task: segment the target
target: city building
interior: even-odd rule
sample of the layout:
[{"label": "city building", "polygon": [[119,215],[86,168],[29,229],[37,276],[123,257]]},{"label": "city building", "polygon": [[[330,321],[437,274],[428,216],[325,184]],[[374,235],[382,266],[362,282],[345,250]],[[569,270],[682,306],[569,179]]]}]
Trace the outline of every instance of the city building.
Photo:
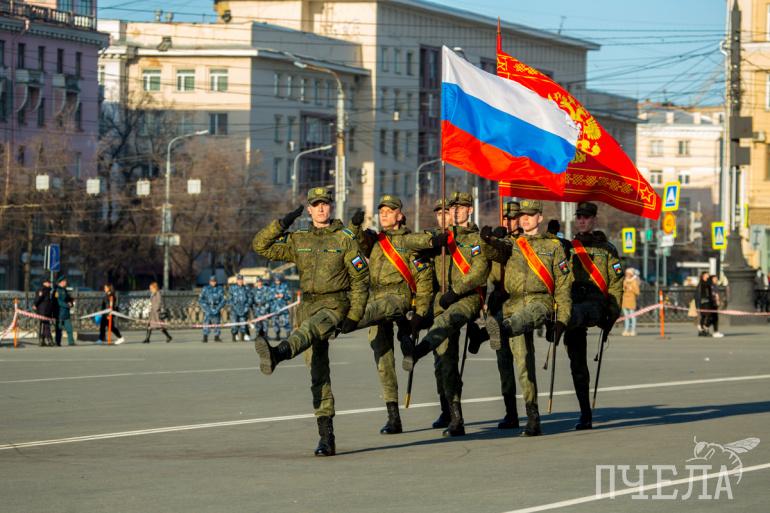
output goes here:
[{"label": "city building", "polygon": [[[85,189],[84,178],[95,175],[99,112],[99,93],[96,76],[98,50],[107,44],[107,37],[96,31],[96,0],[66,1],[13,1],[1,0],[0,5],[0,164],[2,168],[4,201],[10,194],[31,193],[36,189],[35,175],[48,175],[51,190],[60,187],[63,179],[73,179]],[[0,255],[0,289],[18,287],[22,281],[21,260],[41,261],[41,248],[36,243],[31,256],[24,252],[28,239],[42,237],[43,227],[39,227],[22,239],[6,239],[6,251]],[[0,231],[10,234],[2,225],[11,219],[11,214],[0,214]]]}]

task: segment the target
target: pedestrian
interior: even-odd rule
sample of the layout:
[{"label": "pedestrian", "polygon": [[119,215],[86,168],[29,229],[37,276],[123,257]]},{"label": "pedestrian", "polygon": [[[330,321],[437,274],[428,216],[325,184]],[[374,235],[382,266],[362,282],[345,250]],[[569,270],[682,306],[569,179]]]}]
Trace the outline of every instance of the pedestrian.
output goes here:
[{"label": "pedestrian", "polygon": [[[117,338],[113,344],[118,345],[122,344],[125,340],[122,336],[117,326],[117,316],[110,313],[101,316],[99,338],[96,344],[103,344],[106,340],[106,333],[108,328]],[[101,305],[101,309],[111,309],[118,312],[119,308],[118,297],[111,283],[106,283],[103,287],[104,294]],[[110,317],[112,318],[110,324]]]},{"label": "pedestrian", "polygon": [[486,292],[485,288],[489,273],[489,262],[481,247],[481,240],[478,227],[470,220],[473,210],[473,197],[471,193],[455,191],[449,199],[449,230],[436,235],[424,234],[414,234],[407,237],[406,247],[415,251],[447,248],[444,267],[446,275],[442,280],[445,285],[445,292],[436,295],[433,305],[434,318],[433,324],[411,355],[405,355],[402,366],[409,373],[418,361],[433,350],[438,354],[442,390],[449,405],[450,421],[442,436],[465,436],[464,420],[461,406],[462,380],[459,370],[459,356],[460,330],[479,316]]},{"label": "pedestrian", "polygon": [[[204,313],[204,326],[202,330],[203,337],[202,342],[207,344],[209,332],[213,330],[215,342],[221,342],[220,333],[221,335],[221,329],[219,325],[221,322],[221,311],[225,305],[225,295],[222,287],[218,285],[216,275],[211,275],[208,285],[204,286],[198,301]],[[212,330],[211,325],[215,325]]]},{"label": "pedestrian", "polygon": [[349,333],[355,329],[363,315],[368,297],[369,277],[368,265],[352,232],[344,227],[339,219],[332,219],[332,197],[327,188],[318,187],[309,189],[307,196],[311,225],[309,229],[288,232],[289,228],[306,208],[300,207],[271,223],[255,235],[252,245],[256,253],[271,260],[294,262],[299,273],[302,298],[298,313],[299,327],[273,348],[263,336],[256,336],[255,348],[259,356],[261,373],[270,375],[279,363],[311,350],[309,357],[313,403],[320,438],[315,452],[315,456],[333,456],[336,452],[333,419],[335,412],[331,385],[329,359],[329,339],[338,332]]},{"label": "pedestrian", "polygon": [[[50,279],[44,279],[41,287],[37,290],[34,304],[37,314],[48,318],[52,318],[54,311],[52,284]],[[51,347],[55,345],[51,331],[51,324],[49,320],[39,320],[39,327],[38,338],[40,347],[48,346]]]},{"label": "pedestrian", "polygon": [[[272,295],[271,287],[265,284],[265,280],[261,277],[257,277],[255,287],[251,290],[252,298],[252,307],[254,315],[258,318],[268,314],[270,310],[270,306]],[[262,320],[257,322],[253,325],[256,334],[260,334],[267,335],[268,331],[268,320]]]},{"label": "pedestrian", "polygon": [[56,320],[55,333],[56,346],[61,346],[62,336],[62,330],[66,331],[69,346],[74,346],[75,342],[71,320],[71,309],[74,305],[74,301],[67,289],[68,281],[65,275],[60,277],[54,290],[54,311]]},{"label": "pedestrian", "polygon": [[712,286],[709,272],[705,271],[700,274],[700,279],[695,292],[695,302],[699,315],[698,332],[698,336],[706,337],[709,336],[709,329],[712,319],[710,310],[714,309],[712,293]]},{"label": "pedestrian", "polygon": [[[427,315],[433,296],[433,279],[429,263],[419,257],[416,252],[405,249],[405,239],[411,232],[405,225],[406,219],[402,211],[402,201],[394,195],[386,194],[381,197],[378,206],[378,215],[381,232],[360,229],[364,219],[364,212],[360,210],[352,217],[350,230],[355,233],[364,254],[369,259],[370,292],[363,316],[357,326],[357,330],[369,326],[369,342],[372,349],[388,417],[386,423],[380,430],[380,434],[398,434],[403,430],[398,403],[398,387],[394,351],[394,322],[404,320],[408,312],[413,312],[408,331],[412,334],[417,334]],[[411,352],[411,343],[407,350]]]},{"label": "pedestrian", "polygon": [[518,371],[527,417],[527,423],[521,435],[529,437],[542,435],[538,403],[534,341],[534,330],[549,322],[551,334],[547,334],[548,341],[556,344],[569,322],[571,311],[571,295],[572,275],[569,261],[560,242],[551,235],[538,233],[543,220],[541,200],[527,200],[520,201],[519,223],[522,233],[517,237],[496,238],[488,226],[483,229],[484,249],[490,259],[505,265],[505,290],[509,296],[503,306],[503,320],[499,324],[487,316],[487,327],[490,337],[490,346],[500,346],[505,337],[513,339],[511,348]]},{"label": "pedestrian", "polygon": [[573,280],[571,293],[572,309],[564,340],[570,362],[570,367],[574,386],[580,409],[580,418],[574,429],[579,430],[592,429],[592,411],[589,391],[590,377],[587,361],[587,327],[598,326],[602,331],[602,337],[606,339],[620,315],[623,290],[623,279],[624,273],[617,250],[609,241],[603,231],[595,230],[597,223],[598,206],[590,202],[582,202],[577,205],[575,222],[576,234],[571,243],[571,266],[573,273]]},{"label": "pedestrian", "polygon": [[276,313],[272,318],[273,326],[275,330],[275,340],[281,340],[281,328],[287,336],[291,329],[288,309],[285,308],[289,303],[291,296],[288,285],[284,280],[282,274],[276,272],[273,276],[273,282],[271,290],[272,296],[270,307],[271,313]]},{"label": "pedestrian", "polygon": [[227,303],[230,309],[230,321],[234,323],[244,323],[240,325],[235,325],[231,327],[231,334],[233,343],[239,337],[241,341],[250,341],[248,326],[246,322],[252,306],[253,296],[250,290],[245,284],[243,275],[239,274],[236,277],[236,283],[230,286]]},{"label": "pedestrian", "polygon": [[719,319],[718,310],[722,305],[721,297],[718,286],[718,276],[712,274],[709,279],[711,284],[711,300],[713,312],[711,312],[710,321],[711,326],[713,326],[713,332],[712,337],[717,338],[721,338],[725,335],[719,331]]},{"label": "pedestrian", "polygon": [[623,284],[622,309],[625,317],[624,322],[624,330],[621,336],[636,336],[636,330],[637,318],[633,315],[638,307],[638,297],[640,294],[640,287],[639,278],[637,277],[633,268],[626,268]]},{"label": "pedestrian", "polygon": [[163,324],[168,318],[167,312],[164,306],[164,301],[157,282],[152,281],[149,286],[149,290],[151,294],[150,301],[149,320],[145,338],[143,342],[149,344],[153,327],[159,327],[162,333],[165,335],[167,344],[172,341],[172,337],[168,332]]}]

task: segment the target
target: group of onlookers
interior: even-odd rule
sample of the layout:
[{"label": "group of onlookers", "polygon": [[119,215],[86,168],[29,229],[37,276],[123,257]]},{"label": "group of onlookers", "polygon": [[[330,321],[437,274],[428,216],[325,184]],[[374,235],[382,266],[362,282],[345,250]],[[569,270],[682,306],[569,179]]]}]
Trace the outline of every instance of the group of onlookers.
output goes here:
[{"label": "group of onlookers", "polygon": [[[700,278],[700,280],[696,288],[694,301],[696,310],[698,315],[698,336],[720,338],[724,336],[719,330],[719,319],[717,311],[720,307],[722,303],[718,287],[718,277],[707,272],[702,272]],[[710,332],[710,328],[713,328],[713,333]]]}]

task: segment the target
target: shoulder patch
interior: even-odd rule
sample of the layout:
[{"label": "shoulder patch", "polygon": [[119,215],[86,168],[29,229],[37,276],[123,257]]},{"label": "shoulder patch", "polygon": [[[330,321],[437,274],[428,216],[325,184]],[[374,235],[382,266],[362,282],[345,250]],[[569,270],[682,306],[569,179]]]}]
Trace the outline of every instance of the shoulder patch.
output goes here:
[{"label": "shoulder patch", "polygon": [[568,259],[564,259],[558,263],[558,267],[562,274],[566,275],[570,273],[570,269],[568,263]]},{"label": "shoulder patch", "polygon": [[481,249],[480,245],[476,245],[471,247],[471,256],[476,256],[480,254],[481,254]]},{"label": "shoulder patch", "polygon": [[344,234],[349,238],[351,239],[355,239],[355,236],[352,231],[347,228],[342,228],[341,231]]},{"label": "shoulder patch", "polygon": [[623,274],[622,264],[619,262],[617,262],[612,265],[613,270],[617,276],[619,276]]},{"label": "shoulder patch", "polygon": [[358,255],[352,259],[351,263],[356,270],[356,271],[361,272],[367,268],[367,264],[365,260],[361,255]]},{"label": "shoulder patch", "polygon": [[429,267],[429,263],[427,259],[423,257],[418,257],[413,260],[413,263],[417,271],[419,272],[423,271]]}]

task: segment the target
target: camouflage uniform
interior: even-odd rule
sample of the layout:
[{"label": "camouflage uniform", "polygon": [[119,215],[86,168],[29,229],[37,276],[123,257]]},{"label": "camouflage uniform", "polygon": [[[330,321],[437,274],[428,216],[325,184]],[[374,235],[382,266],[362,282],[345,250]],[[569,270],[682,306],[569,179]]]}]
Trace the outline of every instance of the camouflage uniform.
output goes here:
[{"label": "camouflage uniform", "polygon": [[[572,377],[581,412],[580,422],[576,425],[576,429],[590,429],[592,425],[592,412],[589,398],[590,376],[587,363],[587,327],[598,326],[610,330],[620,313],[620,307],[623,290],[623,278],[624,272],[616,248],[608,241],[604,232],[596,231],[586,233],[578,233],[575,237],[583,246],[607,284],[609,294],[606,298],[603,293],[593,281],[579,259],[573,248],[571,257],[574,280],[572,287],[572,313],[564,339],[570,361]],[[598,210],[595,204],[586,202],[578,204],[576,215],[596,216]]]},{"label": "camouflage uniform", "polygon": [[[413,251],[406,249],[404,238],[410,234],[409,228],[401,227],[384,232],[397,252],[407,264],[416,285],[416,292],[413,294],[407,282],[385,254],[374,233],[368,230],[363,232],[359,227],[350,227],[355,231],[363,252],[369,260],[370,286],[370,293],[363,316],[358,324],[358,328],[369,327],[369,341],[372,349],[379,376],[384,401],[391,410],[395,404],[395,412],[389,411],[389,417],[397,418],[398,386],[395,367],[393,322],[406,316],[407,312],[414,308],[414,313],[422,317],[427,317],[433,294],[433,279],[429,259],[419,256]],[[402,203],[396,196],[384,195],[378,205],[378,209],[384,206],[394,209],[402,209]],[[391,433],[385,426],[381,432]],[[400,433],[400,418],[397,425]]]},{"label": "camouflage uniform", "polygon": [[[291,294],[288,284],[282,280],[280,276],[276,276],[273,284],[271,288],[272,294],[270,305],[270,312],[276,312],[290,304]],[[282,328],[288,334],[291,330],[290,319],[288,310],[284,310],[271,318],[272,324],[276,334],[276,339],[280,339],[280,332]]]},{"label": "camouflage uniform", "polygon": [[[302,299],[298,311],[299,325],[281,345],[286,344],[289,359],[312,348],[305,355],[310,364],[312,397],[316,417],[334,417],[334,399],[331,388],[329,361],[329,338],[333,336],[337,327],[346,317],[358,322],[363,316],[368,295],[369,269],[353,234],[343,226],[339,220],[333,220],[328,227],[286,232],[279,221],[275,220],[254,237],[253,248],[258,254],[271,260],[295,262],[299,274]],[[330,194],[323,188],[313,188],[308,193],[308,202],[321,201],[331,202]],[[270,373],[269,364],[261,354],[263,372]]]},{"label": "camouflage uniform", "polygon": [[[217,324],[221,323],[221,311],[226,304],[224,291],[222,287],[218,285],[213,286],[209,284],[203,288],[198,301],[204,313],[204,324]],[[201,331],[206,338],[212,329],[216,338],[220,336],[221,330],[219,326],[211,328],[205,326]]]},{"label": "camouflage uniform", "polygon": [[[270,309],[270,300],[273,295],[270,287],[263,284],[264,283],[260,280],[251,291],[252,297],[252,303],[253,313],[255,317],[260,317],[269,313]],[[257,333],[261,332],[267,334],[268,324],[268,320],[255,322],[254,326]]]},{"label": "camouflage uniform", "polygon": [[[248,316],[250,311],[253,298],[251,292],[247,286],[243,285],[234,284],[229,287],[229,292],[227,301],[230,311],[230,322],[244,322],[248,320]],[[245,324],[240,326],[232,326],[231,331],[234,341],[237,334],[248,335],[248,326]]]},{"label": "camouflage uniform", "polygon": [[[470,266],[468,274],[463,274],[447,252],[445,268],[447,288],[447,292],[451,291],[460,297],[445,309],[440,305],[441,295],[437,295],[433,305],[435,318],[431,327],[415,350],[414,361],[431,350],[435,351],[439,358],[440,388],[450,404],[459,404],[461,398],[462,386],[458,365],[459,361],[459,334],[462,327],[475,320],[479,314],[482,304],[482,298],[477,288],[485,287],[489,272],[489,263],[481,248],[481,240],[478,228],[471,223],[469,227],[451,226],[458,249]],[[431,234],[414,234],[408,238],[407,246],[415,250],[423,250],[431,248]],[[449,205],[472,206],[473,202],[471,194],[455,192],[449,200]],[[405,358],[405,367],[408,371],[412,363],[409,358]]]},{"label": "camouflage uniform", "polygon": [[[484,249],[493,261],[505,264],[504,290],[510,295],[503,305],[502,312],[507,333],[510,338],[511,351],[517,368],[524,401],[529,419],[527,434],[539,433],[539,414],[537,404],[537,389],[533,331],[552,319],[556,308],[556,321],[566,325],[569,320],[571,305],[570,289],[572,280],[568,259],[558,241],[545,235],[522,235],[526,239],[554,280],[555,290],[553,297],[538,275],[532,271],[514,238],[508,237],[502,244],[485,245]],[[521,200],[520,209],[521,214],[534,215],[542,212],[542,203],[536,200]],[[494,326],[487,324],[493,340]]]}]

